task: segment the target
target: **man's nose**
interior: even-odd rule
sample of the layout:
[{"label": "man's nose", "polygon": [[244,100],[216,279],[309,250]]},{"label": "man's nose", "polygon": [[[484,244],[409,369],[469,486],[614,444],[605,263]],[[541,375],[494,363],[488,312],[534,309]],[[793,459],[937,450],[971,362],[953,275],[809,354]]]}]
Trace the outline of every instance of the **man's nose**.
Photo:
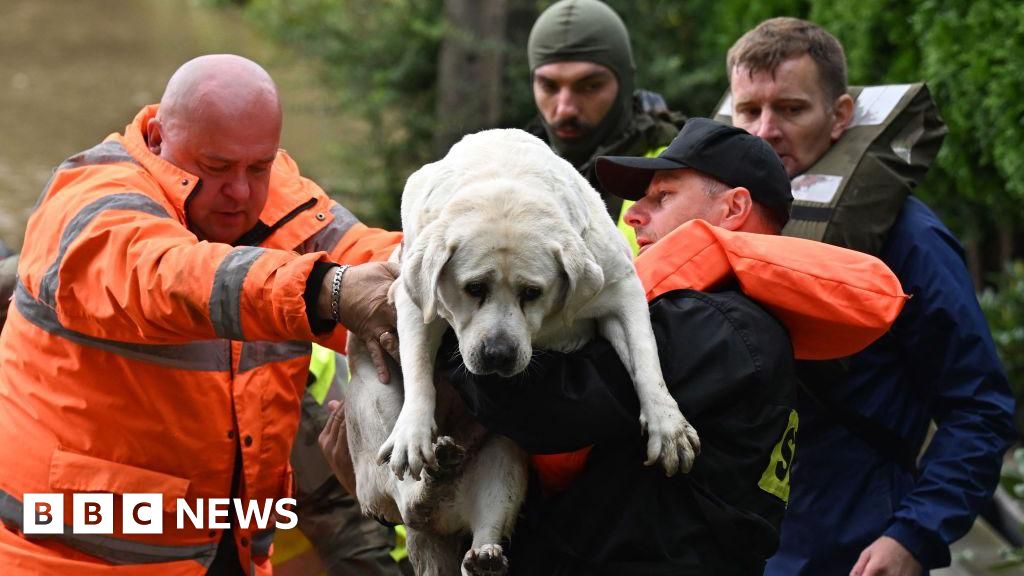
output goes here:
[{"label": "man's nose", "polygon": [[643,206],[643,199],[629,206],[624,216],[624,222],[631,227],[636,228],[642,225],[646,222],[648,217]]},{"label": "man's nose", "polygon": [[777,116],[770,111],[766,110],[761,113],[758,125],[753,134],[769,142],[781,138],[781,130],[779,126],[779,120]]},{"label": "man's nose", "polygon": [[243,201],[248,199],[250,192],[250,186],[248,176],[244,170],[240,170],[233,173],[230,179],[224,187],[227,194],[234,199]]},{"label": "man's nose", "polygon": [[558,93],[556,102],[555,117],[556,122],[572,117],[578,116],[578,109],[575,96],[570,88],[561,88]]}]

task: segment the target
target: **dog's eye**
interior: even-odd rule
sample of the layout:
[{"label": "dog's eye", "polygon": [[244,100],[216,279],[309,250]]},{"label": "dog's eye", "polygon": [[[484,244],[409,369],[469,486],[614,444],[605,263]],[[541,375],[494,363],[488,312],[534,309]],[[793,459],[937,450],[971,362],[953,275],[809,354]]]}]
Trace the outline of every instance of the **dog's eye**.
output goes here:
[{"label": "dog's eye", "polygon": [[525,302],[529,302],[538,299],[543,293],[541,288],[529,286],[524,288],[520,291],[520,298]]},{"label": "dog's eye", "polygon": [[486,297],[487,293],[487,284],[480,282],[472,282],[465,285],[464,290],[469,296],[480,299]]}]

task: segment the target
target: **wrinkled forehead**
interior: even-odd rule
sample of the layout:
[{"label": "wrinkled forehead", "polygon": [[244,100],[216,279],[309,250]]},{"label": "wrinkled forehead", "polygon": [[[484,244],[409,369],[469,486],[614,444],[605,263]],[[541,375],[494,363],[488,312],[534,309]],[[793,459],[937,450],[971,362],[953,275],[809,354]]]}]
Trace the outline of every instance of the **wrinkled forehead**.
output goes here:
[{"label": "wrinkled forehead", "polygon": [[817,65],[809,55],[804,54],[783,61],[774,69],[754,69],[741,65],[737,66],[730,75],[730,86],[734,106],[747,103],[780,100],[807,100],[824,99],[825,89]]},{"label": "wrinkled forehead", "polygon": [[257,115],[220,115],[211,114],[204,118],[190,121],[182,135],[185,144],[191,147],[197,154],[210,159],[241,162],[250,162],[272,160],[276,155],[280,143],[281,125],[279,119]]}]

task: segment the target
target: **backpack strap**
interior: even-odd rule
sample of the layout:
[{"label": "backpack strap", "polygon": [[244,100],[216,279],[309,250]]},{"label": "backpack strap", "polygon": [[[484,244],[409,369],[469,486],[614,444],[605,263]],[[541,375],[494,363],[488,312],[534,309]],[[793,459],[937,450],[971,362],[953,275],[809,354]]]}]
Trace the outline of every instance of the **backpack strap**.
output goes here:
[{"label": "backpack strap", "polygon": [[[789,222],[783,230],[784,235],[821,241],[875,255],[880,254],[887,235],[911,191],[923,181],[940,148],[947,130],[925,83],[848,88],[855,101],[854,117],[843,134],[816,163],[792,180],[794,201]],[[731,125],[732,105],[728,91],[720,103],[714,119]]]}]

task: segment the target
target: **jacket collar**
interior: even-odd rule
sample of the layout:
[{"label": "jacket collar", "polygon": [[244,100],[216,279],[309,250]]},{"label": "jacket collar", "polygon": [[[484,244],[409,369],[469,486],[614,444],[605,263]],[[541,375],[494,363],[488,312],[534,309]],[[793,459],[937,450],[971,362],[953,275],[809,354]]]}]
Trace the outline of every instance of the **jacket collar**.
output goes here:
[{"label": "jacket collar", "polygon": [[646,250],[635,262],[649,301],[669,291],[689,288],[700,291],[717,291],[733,282],[749,298],[774,315],[789,331],[795,358],[817,360],[849,356],[863,349],[889,329],[908,297],[904,294],[898,278],[877,258],[861,253],[804,239],[771,235],[729,231],[695,219],[681,226]]},{"label": "jacket collar", "polygon": [[725,251],[717,240],[715,228],[703,220],[693,220],[680,226],[651,246],[635,259],[635,265],[649,301],[669,291],[681,289],[708,291],[725,284],[733,278],[733,270]]},{"label": "jacket collar", "polygon": [[199,184],[199,178],[152,153],[149,149],[145,137],[149,121],[155,117],[159,106],[154,104],[144,107],[135,117],[132,123],[126,127],[124,135],[119,138],[129,154],[139,162],[149,175],[153,177],[184,222],[185,220],[185,203],[187,198]]}]

